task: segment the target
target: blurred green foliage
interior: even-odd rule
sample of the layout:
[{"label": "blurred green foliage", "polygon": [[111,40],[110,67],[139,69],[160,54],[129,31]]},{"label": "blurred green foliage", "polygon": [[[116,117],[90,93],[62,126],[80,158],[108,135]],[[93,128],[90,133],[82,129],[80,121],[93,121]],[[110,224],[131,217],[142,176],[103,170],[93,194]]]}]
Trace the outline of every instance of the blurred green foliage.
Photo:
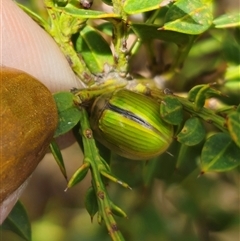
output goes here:
[{"label": "blurred green foliage", "polygon": [[[226,241],[239,239],[239,177],[239,167],[225,173],[208,173],[201,175],[199,170],[200,158],[205,139],[199,137],[199,141],[193,147],[184,143],[184,137],[179,134],[178,137],[183,144],[174,141],[167,153],[165,153],[150,162],[136,162],[111,154],[102,147],[100,147],[101,154],[107,156],[111,161],[112,172],[120,179],[128,183],[134,190],[126,190],[114,183],[109,183],[107,189],[113,202],[120,206],[128,214],[128,219],[116,218],[119,228],[127,241]],[[190,35],[203,31],[191,48],[182,68],[178,71],[164,84],[173,91],[186,96],[189,90],[196,85],[218,82],[219,88],[224,95],[207,101],[208,107],[223,107],[239,104],[240,83],[239,74],[240,56],[239,33],[239,25],[235,26],[230,25],[238,21],[239,13],[232,14],[233,18],[224,21],[224,14],[231,11],[230,2],[237,4],[233,1],[216,1],[215,3],[213,27],[208,30],[196,29],[194,33],[185,28],[180,32],[176,32],[172,35],[167,32],[163,34],[152,30],[152,26],[141,23],[136,23],[132,25],[133,32],[143,39],[142,45],[131,57],[129,64],[130,71],[137,76],[142,75],[148,78],[160,79],[169,67],[169,63],[174,63],[176,68],[182,65],[182,59],[174,60],[177,50],[172,41],[183,47],[186,41],[192,42]],[[55,182],[48,193],[34,195],[47,195],[42,204],[42,214],[33,213],[32,228],[32,241],[39,241],[100,241],[109,241],[110,238],[103,224],[98,226],[96,217],[93,218],[93,224],[84,206],[84,196],[79,196],[76,191],[73,199],[67,199],[68,192],[63,195],[54,196],[54,188],[63,190],[63,186]],[[23,3],[44,17],[44,7],[39,6],[39,1],[31,0]],[[18,241],[24,240],[9,231],[3,231],[1,240]],[[167,31],[179,27],[174,21],[174,9],[165,18],[172,22],[165,26]],[[134,3],[139,5],[139,1],[126,1],[125,9],[127,13],[137,13]],[[158,11],[155,23],[160,26],[167,11],[167,6]],[[203,124],[208,133],[207,137],[216,132],[216,128],[207,123]],[[86,190],[91,184],[89,179],[83,183],[77,188]],[[101,1],[94,1],[93,9],[101,9]],[[109,33],[109,25],[98,27],[105,33]],[[35,204],[27,200],[32,198],[25,198],[26,209]],[[142,18],[147,18],[152,12],[143,13]],[[153,12],[159,5],[150,4]],[[140,1],[146,3],[141,8],[148,8],[148,1]],[[24,195],[32,196],[31,189]],[[208,14],[210,10],[206,8],[204,14]],[[40,175],[35,183],[42,180]],[[75,158],[73,153],[68,159]],[[53,175],[59,170],[53,169]],[[190,0],[186,6],[190,8]],[[85,42],[89,41],[85,34]],[[228,2],[229,9],[224,5]],[[180,118],[188,119],[187,115]],[[96,60],[96,56],[89,56]],[[191,138],[196,137],[193,133]],[[96,61],[95,66],[99,67]],[[112,1],[103,1],[109,3]],[[139,12],[143,12],[140,8]],[[147,35],[145,31],[149,31]],[[43,183],[47,186],[47,182]]]}]

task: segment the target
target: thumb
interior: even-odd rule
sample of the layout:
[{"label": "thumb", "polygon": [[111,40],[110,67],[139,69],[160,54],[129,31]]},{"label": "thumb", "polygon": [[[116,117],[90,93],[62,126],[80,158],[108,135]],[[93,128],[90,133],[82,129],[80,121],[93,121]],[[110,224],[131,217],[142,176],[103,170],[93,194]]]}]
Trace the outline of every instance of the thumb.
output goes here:
[{"label": "thumb", "polygon": [[[41,28],[11,0],[0,0],[0,65],[14,68],[22,70],[33,76],[43,83],[53,92],[64,90],[68,90],[74,87],[81,87],[80,81],[76,77],[69,65],[66,59],[52,38]],[[14,205],[25,188],[27,181],[26,181],[2,203],[0,205],[0,224],[2,223]]]},{"label": "thumb", "polygon": [[80,87],[80,83],[71,69],[65,57],[60,50],[57,45],[51,37],[36,23],[16,5],[13,1],[5,0],[1,0],[0,9],[0,19],[1,23],[0,36],[1,45],[0,60],[0,65],[16,68],[24,71],[35,77],[42,82],[53,92],[61,90],[68,90],[74,87]]}]

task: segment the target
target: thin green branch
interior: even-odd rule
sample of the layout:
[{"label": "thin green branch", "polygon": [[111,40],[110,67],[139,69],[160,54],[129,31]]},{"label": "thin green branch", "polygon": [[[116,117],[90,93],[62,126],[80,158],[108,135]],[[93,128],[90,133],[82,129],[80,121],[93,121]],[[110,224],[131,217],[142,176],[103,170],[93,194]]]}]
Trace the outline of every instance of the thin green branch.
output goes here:
[{"label": "thin green branch", "polygon": [[69,14],[65,14],[63,9],[60,11],[54,4],[52,0],[46,0],[44,1],[49,17],[49,24],[44,26],[45,29],[54,39],[65,56],[71,67],[76,74],[81,80],[84,84],[90,85],[94,83],[93,76],[82,58],[79,53],[77,53],[73,46],[71,39],[73,34],[78,33],[86,21],[86,19],[76,18],[76,16],[72,16]]},{"label": "thin green branch", "polygon": [[113,43],[115,52],[114,53],[114,57],[116,68],[116,70],[120,73],[121,77],[126,76],[128,69],[128,57],[127,43],[128,33],[128,29],[126,21],[122,20],[112,20],[113,26]]},{"label": "thin green branch", "polygon": [[226,120],[222,117],[218,115],[212,110],[205,108],[204,107],[199,110],[201,111],[195,111],[194,108],[194,104],[186,99],[182,97],[176,96],[177,98],[182,104],[185,110],[193,115],[197,116],[204,120],[208,123],[210,123],[214,125],[222,131],[224,132],[228,132],[228,131],[225,124],[226,124]]},{"label": "thin green branch", "polygon": [[[90,168],[92,176],[92,184],[96,194],[99,211],[100,219],[104,219],[109,235],[113,241],[125,241],[121,233],[113,216],[112,210],[119,210],[111,201],[108,194],[105,186],[102,180],[101,173],[103,172],[108,173],[108,168],[106,168],[106,163],[103,163],[95,143],[88,119],[87,113],[85,109],[81,109],[83,114],[81,121],[81,133],[83,141],[84,153],[85,157],[90,163]],[[116,182],[120,183],[121,182],[116,179]]]},{"label": "thin green branch", "polygon": [[170,72],[177,72],[177,73],[182,69],[184,62],[186,59],[188,55],[190,50],[191,50],[193,44],[197,37],[198,36],[192,35],[193,36],[189,36],[189,42],[183,45],[179,45],[178,48],[176,56],[174,59],[174,62],[173,62],[169,71]]},{"label": "thin green branch", "polygon": [[[194,116],[197,116],[206,121],[206,122],[214,125],[222,131],[224,132],[228,132],[226,125],[226,119],[216,114],[213,110],[205,108],[204,107],[197,111],[195,109],[194,103],[191,102],[185,98],[180,96],[174,95],[182,104],[184,109],[188,112]],[[139,92],[145,94],[145,95],[149,95],[154,98],[160,101],[162,101],[164,97],[167,94],[171,94],[173,95],[171,92],[165,93],[161,90],[156,88],[150,89],[145,85],[143,85],[139,83],[134,86],[133,86],[131,90],[135,92]]]}]

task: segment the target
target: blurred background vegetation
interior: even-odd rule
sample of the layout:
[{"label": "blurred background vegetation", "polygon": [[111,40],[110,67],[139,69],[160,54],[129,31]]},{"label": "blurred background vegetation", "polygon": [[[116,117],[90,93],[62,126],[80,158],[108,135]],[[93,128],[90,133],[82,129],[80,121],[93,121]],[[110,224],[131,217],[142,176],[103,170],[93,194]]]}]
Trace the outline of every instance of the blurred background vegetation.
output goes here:
[{"label": "blurred background vegetation", "polygon": [[[198,161],[197,157],[201,150],[201,145],[187,149],[183,159],[184,167],[176,170],[175,166],[181,150],[181,145],[174,142],[168,152],[175,153],[173,157],[165,153],[159,158],[148,163],[130,161],[113,155],[111,165],[113,173],[132,187],[132,191],[123,188],[113,183],[109,183],[108,189],[111,199],[128,214],[128,219],[117,218],[119,227],[127,241],[240,241],[240,199],[239,190],[240,178],[239,173],[240,167],[226,173],[209,173],[199,176]],[[65,192],[66,183],[51,155],[47,154],[34,173],[31,181],[21,199],[27,210],[32,224],[32,241],[111,241],[104,225],[98,225],[96,216],[92,222],[84,206],[84,195],[91,183],[90,175],[75,187]],[[239,52],[235,52],[237,42],[233,41],[235,30],[231,29],[221,30],[215,30],[209,31],[200,37],[191,51],[183,69],[168,86],[173,91],[185,93],[193,86],[202,83],[209,83],[221,78],[229,62],[240,63]],[[156,62],[151,62],[147,46],[142,47],[138,54],[131,59],[130,68],[132,73],[144,75],[146,77],[156,77],[163,61],[171,63],[176,48],[173,44],[154,40],[154,47],[153,52]],[[80,165],[83,157],[77,144],[62,150],[69,178]],[[239,2],[235,0],[218,0],[216,1],[215,17],[239,8]],[[228,104],[239,104],[239,81],[237,87],[225,87],[221,90],[229,96]],[[40,13],[44,13],[41,1],[20,1]],[[5,231],[0,239],[4,241],[22,241],[19,237],[10,232]],[[93,8],[102,9],[101,1],[95,0]],[[154,179],[149,178],[148,173],[154,168]],[[209,105],[215,105],[222,103],[212,99]],[[210,130],[210,125],[205,125]]]}]

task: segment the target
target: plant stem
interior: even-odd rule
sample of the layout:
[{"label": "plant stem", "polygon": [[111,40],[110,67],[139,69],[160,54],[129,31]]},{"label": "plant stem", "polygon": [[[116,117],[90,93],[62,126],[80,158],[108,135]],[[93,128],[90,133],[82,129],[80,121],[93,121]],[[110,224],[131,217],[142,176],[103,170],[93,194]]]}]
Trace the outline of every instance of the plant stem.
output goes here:
[{"label": "plant stem", "polygon": [[121,15],[121,20],[116,20],[112,19],[113,27],[113,43],[115,51],[114,55],[115,65],[116,63],[116,68],[119,72],[122,77],[126,76],[128,69],[128,57],[127,42],[128,34],[127,19],[127,15],[124,11],[123,6],[123,1],[121,0],[114,0],[112,1],[113,5],[113,9],[114,13]]},{"label": "plant stem", "polygon": [[90,168],[92,176],[92,184],[96,194],[98,205],[99,210],[99,214],[105,222],[108,232],[110,236],[113,241],[125,241],[119,229],[113,216],[112,211],[113,206],[101,177],[101,171],[108,171],[105,163],[103,163],[95,143],[88,119],[87,113],[85,109],[81,109],[83,114],[81,121],[81,129],[80,134],[82,135],[85,158],[90,162]]},{"label": "plant stem", "polygon": [[86,20],[80,18],[76,18],[76,16],[72,16],[69,14],[65,14],[63,10],[59,11],[57,7],[54,4],[52,0],[45,0],[44,3],[46,7],[50,20],[48,25],[44,26],[45,30],[52,36],[65,56],[71,67],[76,74],[81,80],[84,84],[90,85],[94,83],[93,76],[82,58],[75,50],[71,41],[72,35],[79,32]]},{"label": "plant stem", "polygon": [[169,71],[170,72],[177,72],[177,73],[182,69],[183,65],[184,62],[187,57],[189,52],[191,49],[193,44],[196,39],[196,36],[192,35],[193,36],[189,36],[189,40],[188,43],[184,44],[185,45],[180,45],[178,46],[178,50],[176,56],[176,57],[173,62]]},{"label": "plant stem", "polygon": [[[196,111],[194,107],[194,103],[190,102],[190,101],[183,97],[178,96],[171,93],[167,93],[167,94],[171,94],[175,96],[181,103],[186,111],[195,116],[197,116],[204,120],[208,123],[210,123],[214,125],[222,131],[224,132],[228,132],[226,125],[225,126],[226,121],[224,118],[216,114],[213,110],[202,107],[199,111]],[[142,94],[143,93],[150,95],[154,98],[160,101],[162,101],[165,95],[164,91],[154,88],[156,89],[149,90],[146,86],[145,89],[142,90]]]},{"label": "plant stem", "polygon": [[115,51],[114,56],[114,57],[116,68],[119,72],[121,77],[122,77],[126,76],[128,68],[128,61],[127,54],[128,56],[127,43],[127,25],[125,21],[123,20],[112,20],[113,26],[113,42]]},{"label": "plant stem", "polygon": [[176,96],[177,98],[182,104],[185,110],[190,113],[194,115],[199,117],[209,123],[211,123],[213,124],[222,131],[225,132],[227,132],[228,131],[225,125],[225,120],[223,117],[216,115],[214,111],[203,107],[200,111],[195,111],[194,108],[194,104],[182,97]]}]

